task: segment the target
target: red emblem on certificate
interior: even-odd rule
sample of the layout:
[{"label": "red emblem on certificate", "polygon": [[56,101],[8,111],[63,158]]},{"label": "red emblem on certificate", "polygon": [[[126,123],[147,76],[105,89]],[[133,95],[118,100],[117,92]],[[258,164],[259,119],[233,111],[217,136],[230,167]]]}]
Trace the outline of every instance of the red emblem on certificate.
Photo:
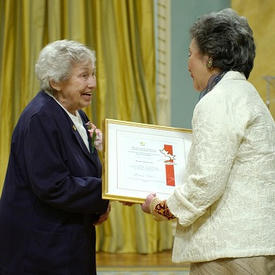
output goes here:
[{"label": "red emblem on certificate", "polygon": [[162,152],[165,155],[166,159],[164,162],[165,163],[166,175],[166,185],[171,186],[175,186],[175,180],[174,169],[174,165],[175,155],[173,155],[173,149],[172,145],[169,145],[165,144],[163,149]]}]

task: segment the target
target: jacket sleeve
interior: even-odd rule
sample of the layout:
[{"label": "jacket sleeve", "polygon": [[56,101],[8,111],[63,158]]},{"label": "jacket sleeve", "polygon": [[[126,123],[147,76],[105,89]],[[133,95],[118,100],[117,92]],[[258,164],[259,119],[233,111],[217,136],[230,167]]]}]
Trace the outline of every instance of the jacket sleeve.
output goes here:
[{"label": "jacket sleeve", "polygon": [[230,106],[226,99],[220,98],[216,99],[214,96],[209,94],[198,103],[194,111],[192,123],[193,130],[192,139],[192,143],[189,154],[183,184],[177,187],[172,195],[168,198],[167,203],[170,210],[178,219],[179,223],[183,226],[188,226],[205,213],[208,207],[210,206],[222,196],[226,186],[234,160],[236,155],[242,138],[244,129],[242,123],[238,124],[234,123],[237,119],[231,110],[235,106]]},{"label": "jacket sleeve", "polygon": [[[102,179],[96,176],[91,176],[92,172],[86,173],[87,176],[79,171],[79,175],[72,174],[67,164],[70,152],[65,152],[70,148],[64,148],[63,144],[64,134],[58,127],[54,119],[45,113],[43,114],[35,114],[30,120],[24,134],[24,153],[28,179],[35,194],[43,201],[56,208],[71,212],[98,214],[103,214],[106,210],[108,205],[108,201],[102,200],[101,196],[102,190]],[[84,168],[88,171],[90,167],[88,166]],[[79,158],[82,156],[71,156]],[[84,163],[83,160],[78,160]]]}]

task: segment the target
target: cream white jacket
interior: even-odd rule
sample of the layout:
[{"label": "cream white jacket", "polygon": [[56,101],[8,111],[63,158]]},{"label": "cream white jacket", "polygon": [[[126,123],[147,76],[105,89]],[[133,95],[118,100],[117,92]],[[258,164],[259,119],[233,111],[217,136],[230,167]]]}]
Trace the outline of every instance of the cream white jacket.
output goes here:
[{"label": "cream white jacket", "polygon": [[177,187],[172,195],[168,198],[167,203],[170,210],[178,218],[178,222],[172,256],[174,262],[188,262],[207,261],[227,257],[245,257],[261,255],[275,255],[275,124],[273,118],[254,87],[249,83],[241,73],[229,71],[214,88],[199,101],[195,108],[192,121],[193,137],[183,184]]}]

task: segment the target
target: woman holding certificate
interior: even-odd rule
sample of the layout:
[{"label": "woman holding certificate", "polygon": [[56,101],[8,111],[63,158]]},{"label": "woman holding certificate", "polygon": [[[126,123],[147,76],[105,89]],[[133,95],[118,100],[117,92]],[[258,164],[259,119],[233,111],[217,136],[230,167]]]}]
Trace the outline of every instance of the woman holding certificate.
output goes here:
[{"label": "woman holding certificate", "polygon": [[252,31],[245,18],[238,16],[231,8],[215,13],[207,14],[196,21],[190,30],[191,38],[188,67],[195,89],[201,93],[200,99],[194,110],[192,122],[193,138],[183,182],[166,201],[160,201],[155,194],[150,194],[142,206],[143,211],[153,214],[158,219],[177,219],[177,227],[172,258],[174,262],[191,262],[190,274],[223,274],[275,274],[275,136],[275,123],[270,113],[253,85],[247,80],[252,69],[255,55],[255,46]]},{"label": "woman holding certificate", "polygon": [[[102,198],[101,164],[96,150],[101,146],[101,138],[100,131],[95,129],[93,124],[89,123],[87,116],[81,109],[90,105],[93,93],[96,87],[95,66],[95,54],[85,46],[75,41],[60,40],[47,45],[41,52],[36,65],[36,73],[41,84],[41,90],[28,105],[21,115],[13,133],[9,163],[0,204],[0,274],[19,275],[27,274],[40,275],[96,275],[95,252],[95,225],[100,224],[107,219],[109,212],[109,201]],[[90,137],[89,130],[96,133]]]}]

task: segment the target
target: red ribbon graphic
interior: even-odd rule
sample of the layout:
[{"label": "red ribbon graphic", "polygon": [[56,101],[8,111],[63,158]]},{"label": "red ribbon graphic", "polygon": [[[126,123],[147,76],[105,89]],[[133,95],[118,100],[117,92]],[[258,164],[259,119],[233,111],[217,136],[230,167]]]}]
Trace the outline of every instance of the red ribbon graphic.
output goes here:
[{"label": "red ribbon graphic", "polygon": [[[171,186],[175,186],[175,182],[174,169],[174,165],[172,164],[167,164],[165,165],[166,173],[166,185]],[[173,155],[173,150],[172,145],[166,145],[165,143],[164,148],[164,150],[168,152],[172,157]],[[174,162],[172,158],[171,158],[169,162],[172,163]]]}]

